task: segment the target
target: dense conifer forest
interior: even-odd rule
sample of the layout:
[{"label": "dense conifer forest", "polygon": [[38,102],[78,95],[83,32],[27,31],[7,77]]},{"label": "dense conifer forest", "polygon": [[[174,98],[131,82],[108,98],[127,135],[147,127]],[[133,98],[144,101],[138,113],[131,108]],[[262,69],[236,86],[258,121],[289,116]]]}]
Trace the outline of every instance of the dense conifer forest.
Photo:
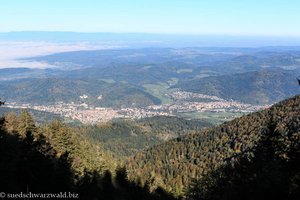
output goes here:
[{"label": "dense conifer forest", "polygon": [[182,118],[165,116],[156,116],[135,121],[131,120],[115,120],[110,122],[93,125],[82,126],[80,127],[81,133],[93,142],[100,143],[104,149],[112,152],[115,157],[123,158],[125,157],[132,156],[141,151],[180,136],[189,134],[206,127],[212,126],[213,125],[205,121],[197,120],[187,120]]},{"label": "dense conifer forest", "polygon": [[96,146],[78,134],[75,129],[71,128],[59,121],[54,121],[49,124],[37,127],[28,111],[25,110],[18,116],[12,113],[7,114],[0,122],[0,184],[1,190],[7,193],[33,192],[38,193],[55,193],[68,191],[78,194],[79,198],[84,200],[91,199],[101,199],[105,200],[118,199],[130,200],[133,199],[175,199],[161,188],[151,192],[148,185],[140,185],[134,182],[128,180],[126,169],[121,166],[117,166],[110,154],[105,152],[99,145]]},{"label": "dense conifer forest", "polygon": [[[155,199],[270,199],[298,199],[300,195],[300,96],[296,96],[262,111],[250,114],[211,128],[202,129],[192,122],[177,123],[183,133],[189,129],[185,125],[195,126],[191,132],[185,134],[175,133],[179,135],[173,139],[151,147],[127,158],[125,166],[115,158],[114,153],[108,149],[103,147],[102,141],[92,142],[90,137],[86,137],[81,128],[70,126],[58,120],[54,120],[47,124],[37,126],[28,110],[24,110],[18,115],[11,113],[6,114],[1,120],[0,127],[0,188],[6,192],[50,192],[71,191],[79,194],[80,199]],[[158,133],[163,130],[159,124],[164,122],[162,118],[148,121],[135,122],[140,125],[152,125],[152,132]],[[165,125],[165,129],[169,131],[177,127]],[[166,122],[171,119],[165,118]]]},{"label": "dense conifer forest", "polygon": [[[198,197],[193,199],[216,199],[216,196],[209,197],[220,189],[231,199],[232,195],[227,189],[234,186],[240,189],[233,195],[242,195],[244,190],[251,186],[256,193],[254,197],[248,196],[253,199],[261,194],[271,192],[274,183],[278,188],[277,192],[284,196],[292,195],[294,191],[299,191],[299,161],[300,96],[296,96],[273,106],[269,109],[238,118],[234,120],[215,127],[206,129],[193,134],[177,138],[139,153],[127,160],[127,164],[129,175],[133,180],[138,175],[142,177],[141,182],[153,179],[156,184],[177,195],[188,195],[189,198],[196,196]],[[260,184],[254,187],[255,181],[260,182]],[[224,195],[217,192],[219,199]],[[229,171],[236,176],[225,174]],[[245,181],[242,186],[238,181]],[[222,178],[219,180],[213,180],[216,178]],[[265,180],[261,183],[259,179]],[[217,186],[214,184],[221,184]],[[230,186],[227,184],[234,184]]]}]

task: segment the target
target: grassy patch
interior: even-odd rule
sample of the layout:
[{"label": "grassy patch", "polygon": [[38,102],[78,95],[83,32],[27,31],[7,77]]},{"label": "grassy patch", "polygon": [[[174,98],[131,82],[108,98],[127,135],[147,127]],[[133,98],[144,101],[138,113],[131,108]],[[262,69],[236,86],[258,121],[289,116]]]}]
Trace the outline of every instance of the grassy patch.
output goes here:
[{"label": "grassy patch", "polygon": [[176,71],[176,72],[180,74],[183,73],[192,73],[193,71],[193,69],[186,68],[184,69],[180,69]]},{"label": "grassy patch", "polygon": [[213,71],[207,70],[201,70],[199,74],[194,77],[197,78],[202,78],[206,77],[220,75],[218,73]]},{"label": "grassy patch", "polygon": [[180,116],[189,119],[201,119],[213,124],[219,124],[224,122],[229,121],[237,117],[239,117],[243,115],[243,113],[225,112],[188,112],[184,113],[179,113]]},{"label": "grassy patch", "polygon": [[116,81],[112,79],[98,79],[100,80],[110,84],[117,82]]},{"label": "grassy patch", "polygon": [[141,69],[145,69],[146,70],[152,68],[152,66],[148,65],[150,66],[145,66]]},{"label": "grassy patch", "polygon": [[300,58],[296,58],[295,60],[296,62],[300,62]]},{"label": "grassy patch", "polygon": [[171,103],[173,102],[171,98],[167,95],[166,94],[168,90],[168,84],[164,83],[158,83],[156,84],[144,84],[143,86],[146,90],[149,93],[154,96],[158,98],[162,101],[162,104]]}]

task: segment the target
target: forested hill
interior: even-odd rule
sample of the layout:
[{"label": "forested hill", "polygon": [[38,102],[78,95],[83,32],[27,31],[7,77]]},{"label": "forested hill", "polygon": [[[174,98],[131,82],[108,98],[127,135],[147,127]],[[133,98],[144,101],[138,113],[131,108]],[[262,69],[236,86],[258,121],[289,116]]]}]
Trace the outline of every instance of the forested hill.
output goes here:
[{"label": "forested hill", "polygon": [[235,74],[219,76],[213,76],[204,78],[185,81],[181,81],[176,87],[189,91],[194,92],[211,95],[218,96],[225,99],[231,99],[242,102],[246,103],[255,104],[268,104],[280,101],[288,97],[291,97],[299,93],[299,89],[296,77],[300,74],[299,70],[290,71],[279,69],[269,70],[250,72],[243,73],[239,74]]},{"label": "forested hill", "polygon": [[299,89],[296,78],[300,75],[300,70],[294,70],[290,71],[281,69],[269,69],[267,70],[257,71],[242,73],[218,76],[213,76],[191,80],[181,81],[174,87],[178,87],[184,90],[199,93],[217,96],[228,100],[232,99],[238,101],[246,103],[255,104],[266,104],[275,103],[282,100],[295,95],[299,93]]},{"label": "forested hill", "polygon": [[89,125],[81,127],[81,131],[83,135],[89,138],[93,141],[102,145],[104,149],[110,151],[117,157],[131,156],[139,152],[155,145],[160,144],[168,140],[184,135],[189,134],[195,131],[203,128],[212,126],[213,125],[205,121],[195,120],[188,120],[180,118],[167,116],[156,116],[154,117],[146,118],[135,121],[131,120],[117,120],[109,122],[96,125]]},{"label": "forested hill", "polygon": [[[129,159],[127,165],[130,177],[133,179],[138,176],[143,177],[142,182],[150,178],[155,183],[176,194],[184,194],[189,196],[189,199],[222,199],[222,195],[229,199],[236,197],[236,199],[256,199],[265,195],[278,195],[287,199],[293,199],[292,196],[299,194],[300,188],[299,172],[300,156],[300,97],[299,95],[275,105],[268,109],[241,117],[234,120],[215,127],[202,130],[195,134],[184,136],[154,147],[144,152],[139,153]],[[224,172],[213,173],[223,168],[227,169]],[[236,193],[229,188],[237,188]],[[197,180],[194,184],[190,187],[193,180]],[[207,173],[214,174],[208,177]],[[232,181],[230,177],[236,177]],[[252,190],[247,191],[248,187]],[[227,188],[223,185],[229,185]],[[272,187],[276,188],[275,192]]]},{"label": "forested hill", "polygon": [[[80,199],[99,199],[108,200],[113,199],[136,200],[142,199],[149,200],[175,199],[168,192],[178,195],[178,199],[184,198],[188,200],[209,199],[232,200],[244,199],[248,200],[257,199],[300,199],[300,96],[295,96],[268,109],[242,117],[215,127],[201,130],[192,134],[188,134],[153,147],[132,157],[127,160],[126,167],[117,168],[117,163],[108,151],[104,150],[101,144],[96,145],[81,135],[80,130],[70,127],[59,121],[55,120],[48,124],[37,126],[28,111],[24,110],[19,116],[11,113],[0,119],[0,187],[6,192],[16,193],[29,191],[37,193],[43,192],[52,193],[63,191],[69,191],[79,194]],[[149,121],[140,121],[137,123],[152,126],[153,130],[160,132],[161,124],[155,121],[160,118],[154,118]],[[155,128],[156,123],[160,128]],[[170,130],[170,125],[165,127]],[[188,122],[192,125],[196,122]],[[181,126],[186,125],[185,121]]]},{"label": "forested hill", "polygon": [[[60,121],[55,120],[48,124],[41,126],[36,126],[34,121],[28,111],[24,110],[19,116],[13,113],[7,114],[4,118],[0,118],[0,188],[6,194],[11,193],[27,195],[29,192],[41,195],[38,199],[52,199],[56,198],[67,199],[69,198],[63,193],[72,194],[74,198],[85,200],[91,199],[98,200],[111,200],[115,199],[132,200],[137,200],[141,199],[150,200],[174,199],[171,195],[167,194],[163,189],[159,188],[155,191],[150,192],[148,185],[142,186],[127,179],[126,169],[120,166],[116,169],[117,164],[109,153],[103,150],[101,146],[93,144],[79,134],[77,130],[68,126]],[[52,198],[44,193],[54,195]]]},{"label": "forested hill", "polygon": [[[0,96],[8,102],[26,103],[30,102],[32,104],[46,105],[61,102],[69,103],[73,102],[78,103],[84,102],[96,106],[110,107],[133,106],[131,105],[140,106],[144,106],[156,104],[161,104],[160,100],[136,86],[131,85],[127,83],[120,83],[112,82],[96,79],[84,79],[62,78],[29,78],[10,81],[2,81],[0,87]],[[87,95],[86,99],[81,98],[82,95]]]}]

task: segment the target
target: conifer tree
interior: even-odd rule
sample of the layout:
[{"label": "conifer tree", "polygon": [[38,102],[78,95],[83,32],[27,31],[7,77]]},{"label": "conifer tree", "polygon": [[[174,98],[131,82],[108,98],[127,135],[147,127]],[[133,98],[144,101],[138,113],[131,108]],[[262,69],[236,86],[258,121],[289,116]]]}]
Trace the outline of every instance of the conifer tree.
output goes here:
[{"label": "conifer tree", "polygon": [[34,121],[31,115],[28,110],[29,109],[23,109],[19,118],[19,125],[18,130],[21,136],[26,137],[32,137],[32,135],[36,130],[35,122]]}]

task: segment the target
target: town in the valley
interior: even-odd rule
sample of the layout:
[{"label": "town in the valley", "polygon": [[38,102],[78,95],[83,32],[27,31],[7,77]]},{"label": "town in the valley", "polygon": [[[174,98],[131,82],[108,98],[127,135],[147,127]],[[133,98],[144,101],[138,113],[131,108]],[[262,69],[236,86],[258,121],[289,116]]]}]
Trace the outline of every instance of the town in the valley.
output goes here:
[{"label": "town in the valley", "polygon": [[[230,101],[222,99],[218,97],[183,91],[175,91],[167,94],[173,101],[172,103],[157,105],[152,105],[145,107],[131,107],[123,108],[101,107],[90,106],[86,103],[73,103],[57,102],[56,104],[48,105],[39,105],[23,104],[12,102],[7,102],[5,106],[11,108],[26,108],[58,114],[65,118],[79,121],[83,123],[91,124],[105,122],[115,119],[121,118],[134,119],[138,119],[156,116],[176,116],[181,113],[202,112],[221,112],[244,113],[251,113],[268,107],[271,105],[254,105],[246,104],[231,100]],[[88,98],[88,96],[84,94],[78,97],[81,98]]]}]

